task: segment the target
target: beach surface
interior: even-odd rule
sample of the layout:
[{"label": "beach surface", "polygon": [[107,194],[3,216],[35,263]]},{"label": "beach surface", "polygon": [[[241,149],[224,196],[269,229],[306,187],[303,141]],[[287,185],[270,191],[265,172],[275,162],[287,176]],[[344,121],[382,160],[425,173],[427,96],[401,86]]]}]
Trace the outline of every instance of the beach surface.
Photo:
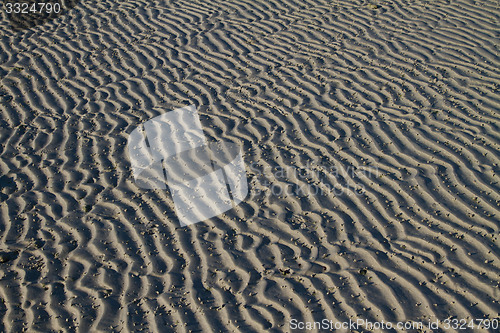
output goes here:
[{"label": "beach surface", "polygon": [[[500,118],[499,1],[403,1],[291,1],[84,1],[74,1],[64,14],[27,27],[14,26],[3,8],[0,14],[0,332],[369,332],[366,322],[392,324],[394,328],[371,326],[373,332],[404,332],[396,324],[416,325],[406,332],[463,332],[446,319],[468,324],[467,331],[494,331],[500,315],[500,251],[499,247],[500,205]],[[207,140],[231,142],[241,147],[249,192],[244,201],[231,210],[202,222],[182,227],[169,190],[145,189],[135,184],[127,143],[131,131],[150,119],[188,105],[195,105]],[[355,327],[343,324],[360,320],[366,323]]]}]

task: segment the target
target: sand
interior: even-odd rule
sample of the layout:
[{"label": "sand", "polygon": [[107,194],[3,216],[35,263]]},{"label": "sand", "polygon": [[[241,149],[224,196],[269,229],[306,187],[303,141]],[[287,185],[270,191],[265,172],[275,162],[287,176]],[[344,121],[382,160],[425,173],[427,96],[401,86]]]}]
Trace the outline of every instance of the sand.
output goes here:
[{"label": "sand", "polygon": [[[330,329],[308,326],[326,320],[331,327],[358,320],[391,323],[425,323],[420,332],[465,331],[446,327],[446,319],[476,320],[468,331],[495,331],[480,320],[498,320],[500,311],[499,191],[500,121],[498,34],[500,13],[498,1],[375,1],[106,1],[71,1],[72,9],[31,27],[14,27],[2,10],[0,34],[0,332],[318,332]],[[208,220],[181,228],[169,190],[141,189],[134,181],[127,149],[127,136],[140,124],[166,112],[195,103],[208,141],[226,140],[242,147],[250,193],[236,208]],[[366,332],[367,326],[337,328],[339,332]],[[375,332],[402,331],[374,327]]]}]

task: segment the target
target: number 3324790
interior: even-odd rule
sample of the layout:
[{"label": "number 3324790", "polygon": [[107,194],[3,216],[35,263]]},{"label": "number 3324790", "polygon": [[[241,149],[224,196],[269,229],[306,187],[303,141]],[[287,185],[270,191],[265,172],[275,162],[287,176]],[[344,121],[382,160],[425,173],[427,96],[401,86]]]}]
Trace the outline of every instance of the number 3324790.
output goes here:
[{"label": "number 3324790", "polygon": [[61,10],[61,5],[58,3],[45,3],[43,2],[30,4],[26,3],[16,3],[6,2],[3,6],[6,13],[11,14],[27,14],[31,13],[40,14],[44,14],[59,13]]}]

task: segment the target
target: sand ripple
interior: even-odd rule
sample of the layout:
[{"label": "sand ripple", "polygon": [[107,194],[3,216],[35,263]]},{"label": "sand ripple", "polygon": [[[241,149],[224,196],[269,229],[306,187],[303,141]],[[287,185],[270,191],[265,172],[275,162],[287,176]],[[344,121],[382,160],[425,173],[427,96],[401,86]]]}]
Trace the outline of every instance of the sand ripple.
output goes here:
[{"label": "sand ripple", "polygon": [[[65,15],[23,32],[12,30],[4,13],[0,30],[0,331],[18,332],[96,331],[229,332],[289,331],[289,320],[306,321],[364,319],[375,321],[424,321],[449,318],[499,318],[499,297],[499,118],[498,4],[494,1],[235,1],[133,1],[108,1],[83,1]],[[127,135],[139,124],[163,112],[196,103],[208,139],[242,143],[251,193],[238,208],[203,223],[180,229],[169,192],[139,189],[134,183],[126,150]],[[316,166],[309,177],[276,175],[280,168],[304,168],[310,161]],[[320,188],[318,196],[305,193],[272,193],[271,189],[298,188]],[[349,171],[332,175],[331,169]]]}]

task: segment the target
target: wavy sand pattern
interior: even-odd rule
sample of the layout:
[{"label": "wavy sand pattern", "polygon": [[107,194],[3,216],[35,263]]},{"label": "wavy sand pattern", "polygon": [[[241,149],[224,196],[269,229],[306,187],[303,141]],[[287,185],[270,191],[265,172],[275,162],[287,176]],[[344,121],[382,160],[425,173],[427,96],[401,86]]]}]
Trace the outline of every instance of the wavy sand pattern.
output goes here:
[{"label": "wavy sand pattern", "polygon": [[[141,332],[289,332],[291,319],[313,322],[325,318],[337,322],[360,319],[391,322],[499,317],[499,224],[500,62],[498,56],[499,2],[483,0],[389,1],[109,1],[83,1],[62,17],[25,31],[12,31],[4,12],[0,32],[0,332]],[[180,229],[169,192],[141,189],[134,184],[126,149],[127,136],[137,125],[163,112],[196,103],[207,138],[242,144],[251,194],[237,208],[211,220]],[[281,168],[304,168],[310,160],[316,164],[309,176],[275,174]],[[316,194],[275,191],[305,186],[325,189]],[[370,170],[368,175],[354,175],[353,170]],[[332,175],[331,169],[350,171]]]}]

